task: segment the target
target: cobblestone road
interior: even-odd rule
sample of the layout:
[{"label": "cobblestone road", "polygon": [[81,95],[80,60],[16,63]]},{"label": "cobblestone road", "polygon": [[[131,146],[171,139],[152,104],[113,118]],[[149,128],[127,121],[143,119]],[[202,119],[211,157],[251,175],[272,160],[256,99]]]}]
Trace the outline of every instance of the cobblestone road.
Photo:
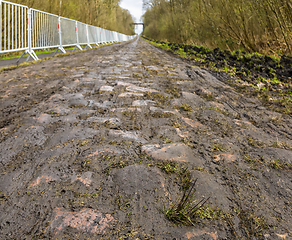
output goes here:
[{"label": "cobblestone road", "polygon": [[[292,219],[291,209],[292,199],[292,178],[291,174],[292,152],[292,118],[265,109],[257,98],[245,98],[226,83],[228,76],[219,73],[213,74],[155,48],[140,38],[128,43],[122,43],[89,51],[51,59],[25,67],[0,72],[0,213],[0,239],[287,239],[291,239]],[[194,226],[179,226],[168,220],[162,211],[182,196],[183,186],[188,179],[197,180],[195,202],[210,197],[209,201],[197,214],[197,218],[193,220]]]}]

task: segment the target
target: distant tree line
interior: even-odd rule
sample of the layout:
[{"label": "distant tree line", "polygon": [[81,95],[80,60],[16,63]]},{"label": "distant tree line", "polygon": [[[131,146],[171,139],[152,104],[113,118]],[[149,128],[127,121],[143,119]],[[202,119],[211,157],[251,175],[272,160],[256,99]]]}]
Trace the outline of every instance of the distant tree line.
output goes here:
[{"label": "distant tree line", "polygon": [[89,24],[110,30],[120,32],[125,34],[130,35],[134,34],[134,27],[129,25],[134,22],[132,17],[128,10],[121,8],[119,5],[120,0],[8,0],[11,2],[18,3],[33,8],[76,20]]},{"label": "distant tree line", "polygon": [[285,53],[291,53],[292,43],[292,0],[144,0],[146,11],[144,15],[144,22],[145,26],[144,35],[153,39],[162,40],[179,43],[185,43],[201,45],[205,45],[211,47],[220,47],[224,49],[234,50],[241,48],[250,52],[259,52],[280,54]]}]

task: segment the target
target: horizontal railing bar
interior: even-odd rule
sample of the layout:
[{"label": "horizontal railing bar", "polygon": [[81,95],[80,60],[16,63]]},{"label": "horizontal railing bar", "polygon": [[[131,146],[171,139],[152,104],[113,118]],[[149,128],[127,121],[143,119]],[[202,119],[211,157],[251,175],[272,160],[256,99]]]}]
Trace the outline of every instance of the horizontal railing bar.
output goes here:
[{"label": "horizontal railing bar", "polygon": [[31,8],[31,11],[42,13],[44,13],[44,14],[56,17],[60,17],[57,15],[49,13],[39,10]]},{"label": "horizontal railing bar", "polygon": [[6,51],[0,51],[0,54],[8,53],[13,52],[24,51],[28,48],[17,48],[19,49],[14,50],[16,49],[4,50]]},{"label": "horizontal railing bar", "polygon": [[64,17],[60,16],[59,15],[60,19],[68,20],[74,22],[79,22],[76,20],[71,19]]},{"label": "horizontal railing bar", "polygon": [[77,45],[78,44],[67,44],[63,45],[63,47],[73,47]]},{"label": "horizontal railing bar", "polygon": [[4,3],[12,5],[21,7],[28,8],[27,6],[15,3],[5,1],[1,1],[1,3]]},{"label": "horizontal railing bar", "polygon": [[58,45],[54,45],[56,46],[52,46],[38,47],[34,47],[31,49],[35,50],[44,49],[49,48],[47,49],[52,48],[57,48],[60,46]]}]

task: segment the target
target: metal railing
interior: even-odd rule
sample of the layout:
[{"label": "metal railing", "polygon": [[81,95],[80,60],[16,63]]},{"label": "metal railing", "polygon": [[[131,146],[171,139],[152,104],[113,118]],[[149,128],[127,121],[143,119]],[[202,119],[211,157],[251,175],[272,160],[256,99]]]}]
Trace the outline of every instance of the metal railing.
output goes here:
[{"label": "metal railing", "polygon": [[33,50],[42,49],[57,48],[56,52],[59,51],[66,53],[64,47],[74,46],[80,50],[82,50],[82,46],[92,48],[92,45],[96,45],[114,42],[128,41],[135,37],[104,29],[77,21],[34,9],[29,8],[26,6],[1,0],[0,1],[0,54],[20,51],[24,51],[21,57],[17,61],[26,54],[28,55],[27,61],[30,57],[35,60],[39,59]]},{"label": "metal railing", "polygon": [[0,39],[3,41],[0,41],[0,53],[5,52],[21,51],[28,48],[28,38],[26,24],[27,26],[28,12],[28,7],[22,5],[9,3],[0,0],[1,5],[0,8]]},{"label": "metal railing", "polygon": [[59,31],[59,17],[56,15],[51,14],[41,11],[33,9],[31,9],[31,23],[32,29],[31,33],[32,43],[32,49],[54,48],[58,48],[60,46]]}]

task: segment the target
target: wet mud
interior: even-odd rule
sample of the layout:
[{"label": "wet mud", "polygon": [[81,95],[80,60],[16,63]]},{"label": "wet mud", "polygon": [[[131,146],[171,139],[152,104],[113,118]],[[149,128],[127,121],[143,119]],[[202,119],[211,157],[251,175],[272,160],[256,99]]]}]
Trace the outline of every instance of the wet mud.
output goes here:
[{"label": "wet mud", "polygon": [[[292,239],[292,116],[266,108],[258,98],[244,95],[226,81],[227,75],[220,77],[158,49],[139,38],[130,42],[117,44],[94,50],[51,59],[28,66],[0,72],[0,239],[272,239]],[[210,197],[200,215],[193,219],[194,225],[178,225],[168,220],[163,210],[169,208],[182,194],[186,175],[197,181],[195,201]]]},{"label": "wet mud", "polygon": [[259,53],[248,53],[244,51],[237,50],[232,52],[228,50],[222,50],[218,48],[213,49],[209,49],[203,46],[201,46],[173,43],[162,42],[149,39],[145,37],[143,38],[165,46],[169,47],[170,50],[174,52],[178,51],[183,52],[188,55],[192,59],[201,59],[201,65],[208,65],[213,66],[217,68],[231,67],[235,69],[237,75],[245,80],[256,80],[260,77],[267,78],[276,78],[284,82],[291,82],[292,70],[292,56],[282,55],[277,58],[272,56],[257,54]]}]

